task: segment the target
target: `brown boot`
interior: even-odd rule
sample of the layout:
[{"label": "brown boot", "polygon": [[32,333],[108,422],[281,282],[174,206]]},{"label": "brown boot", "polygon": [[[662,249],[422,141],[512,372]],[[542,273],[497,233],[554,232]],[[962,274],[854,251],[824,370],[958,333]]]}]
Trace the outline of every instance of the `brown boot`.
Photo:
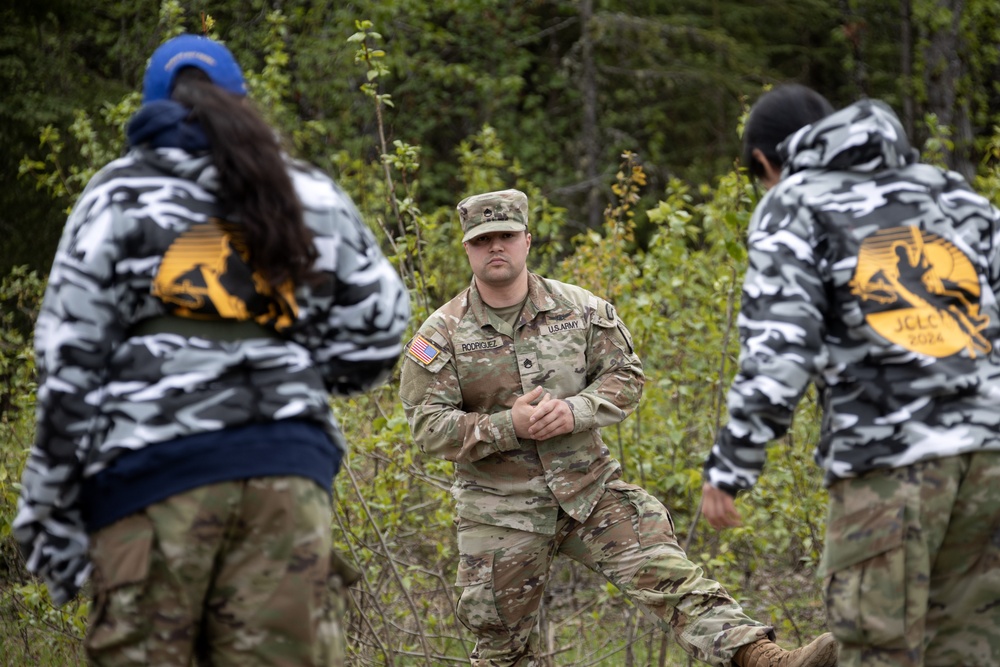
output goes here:
[{"label": "brown boot", "polygon": [[761,639],[740,648],[732,660],[734,667],[836,667],[838,658],[838,650],[836,641],[831,633],[825,633],[808,645],[792,651],[787,651],[768,639]]}]

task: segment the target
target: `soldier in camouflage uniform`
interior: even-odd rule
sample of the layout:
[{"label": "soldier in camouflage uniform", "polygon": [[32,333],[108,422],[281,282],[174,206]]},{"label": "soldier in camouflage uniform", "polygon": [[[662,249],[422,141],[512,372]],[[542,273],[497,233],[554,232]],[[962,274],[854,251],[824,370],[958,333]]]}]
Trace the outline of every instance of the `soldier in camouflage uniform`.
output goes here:
[{"label": "soldier in camouflage uniform", "polygon": [[408,293],[349,199],[325,174],[284,156],[276,135],[246,101],[243,74],[229,50],[207,38],[182,35],[157,48],[146,72],[143,107],[128,123],[129,152],[92,178],[68,219],[50,275],[34,338],[39,379],[37,437],[25,469],[14,531],[30,570],[42,576],[58,605],[73,597],[91,573],[94,597],[85,649],[94,665],[173,667],[184,665],[316,667],[343,666],[343,589],[357,574],[331,552],[331,485],[346,444],[332,414],[328,397],[362,391],[386,380],[398,358],[409,315]]},{"label": "soldier in camouflage uniform", "polygon": [[471,196],[458,205],[464,245],[474,276],[470,287],[433,313],[408,344],[399,391],[415,441],[424,451],[454,462],[460,560],[457,583],[463,590],[456,613],[477,639],[471,663],[478,667],[527,667],[538,663],[537,613],[554,557],[562,553],[604,575],[640,606],[654,614],[691,656],[710,664],[752,667],[836,664],[836,644],[828,634],[805,648],[788,653],[773,643],[773,629],[749,618],[718,582],[708,579],[679,547],[667,508],[641,488],[621,481],[621,469],[601,438],[600,428],[621,422],[637,407],[645,377],[628,331],[611,304],[581,288],[540,277],[526,270],[529,245],[527,197],[520,191],[508,190]]},{"label": "soldier in camouflage uniform", "polygon": [[[822,435],[815,454],[829,488],[829,517],[821,567],[829,622],[840,645],[841,664],[855,666],[983,666],[1000,664],[1000,361],[996,347],[1000,326],[1000,213],[955,173],[919,163],[894,113],[881,101],[863,100],[795,132],[779,147],[780,162],[762,165],[773,186],[755,210],[749,229],[749,261],[739,322],[742,344],[739,370],[729,395],[729,423],[720,433],[705,465],[705,517],[717,528],[739,524],[734,494],[752,487],[764,468],[766,444],[786,432],[794,409],[810,382],[817,384],[823,408]],[[784,119],[788,104],[767,104],[778,89],[754,105],[747,127],[762,113],[772,126]]]}]

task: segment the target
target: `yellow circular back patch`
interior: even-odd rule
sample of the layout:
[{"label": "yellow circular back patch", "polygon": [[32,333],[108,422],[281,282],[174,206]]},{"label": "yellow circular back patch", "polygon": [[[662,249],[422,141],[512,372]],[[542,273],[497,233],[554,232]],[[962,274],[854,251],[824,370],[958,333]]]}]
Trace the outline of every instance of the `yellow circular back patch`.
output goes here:
[{"label": "yellow circular back patch", "polygon": [[981,333],[989,324],[988,317],[980,314],[980,285],[978,275],[968,257],[952,243],[937,235],[908,225],[879,231],[862,242],[854,277],[850,283],[852,293],[865,302],[866,322],[877,332],[890,341],[908,350],[938,358],[947,357],[965,350],[972,357],[989,352],[992,345]]}]

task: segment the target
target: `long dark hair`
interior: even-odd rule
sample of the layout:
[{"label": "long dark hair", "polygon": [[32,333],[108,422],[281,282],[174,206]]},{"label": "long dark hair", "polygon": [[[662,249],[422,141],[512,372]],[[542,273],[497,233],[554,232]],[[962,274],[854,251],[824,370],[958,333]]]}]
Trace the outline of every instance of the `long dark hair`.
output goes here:
[{"label": "long dark hair", "polygon": [[803,127],[817,121],[834,112],[834,108],[826,98],[814,90],[799,84],[785,84],[776,87],[762,96],[752,107],[744,127],[743,140],[743,163],[757,179],[764,175],[763,166],[753,155],[754,149],[759,149],[773,166],[780,168],[783,162],[777,150],[778,145],[786,138]]},{"label": "long dark hair", "polygon": [[248,252],[250,265],[275,287],[289,280],[298,285],[313,280],[313,265],[318,256],[311,231],[304,223],[302,206],[287,170],[279,135],[246,100],[212,84],[205,73],[195,68],[184,68],[177,73],[171,98],[192,109],[191,118],[198,121],[209,140],[214,163],[219,175],[219,202],[223,217],[240,225]]}]

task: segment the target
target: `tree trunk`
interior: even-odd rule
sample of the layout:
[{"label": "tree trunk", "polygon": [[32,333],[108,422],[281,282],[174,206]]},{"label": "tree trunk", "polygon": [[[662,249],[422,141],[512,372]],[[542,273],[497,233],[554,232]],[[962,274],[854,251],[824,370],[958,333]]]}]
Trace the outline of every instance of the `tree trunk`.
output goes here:
[{"label": "tree trunk", "polygon": [[965,8],[965,0],[937,0],[938,7],[949,12],[949,20],[940,24],[929,26],[927,45],[924,49],[924,81],[927,93],[927,111],[936,115],[940,124],[951,129],[955,149],[946,152],[945,156],[949,166],[970,180],[975,175],[975,166],[971,158],[971,126],[968,101],[957,99],[957,84],[967,72],[960,56],[964,49],[964,41],[960,31],[962,13]]},{"label": "tree trunk", "polygon": [[914,128],[915,107],[913,77],[913,32],[911,0],[900,0],[900,14],[901,24],[900,37],[901,43],[900,48],[902,83],[901,97],[902,101],[903,127],[908,137],[912,142],[915,137]]},{"label": "tree trunk", "polygon": [[865,24],[856,14],[848,0],[841,0],[840,5],[843,19],[842,28],[851,49],[852,59],[851,79],[854,85],[854,98],[869,96],[868,86],[867,65],[862,47],[863,43]]},{"label": "tree trunk", "polygon": [[593,15],[593,0],[582,0],[580,7],[583,105],[582,135],[584,162],[584,176],[589,185],[587,199],[587,224],[589,229],[599,229],[602,223],[603,213],[601,202],[598,163],[600,152],[597,121],[597,86],[591,34],[591,22]]}]

